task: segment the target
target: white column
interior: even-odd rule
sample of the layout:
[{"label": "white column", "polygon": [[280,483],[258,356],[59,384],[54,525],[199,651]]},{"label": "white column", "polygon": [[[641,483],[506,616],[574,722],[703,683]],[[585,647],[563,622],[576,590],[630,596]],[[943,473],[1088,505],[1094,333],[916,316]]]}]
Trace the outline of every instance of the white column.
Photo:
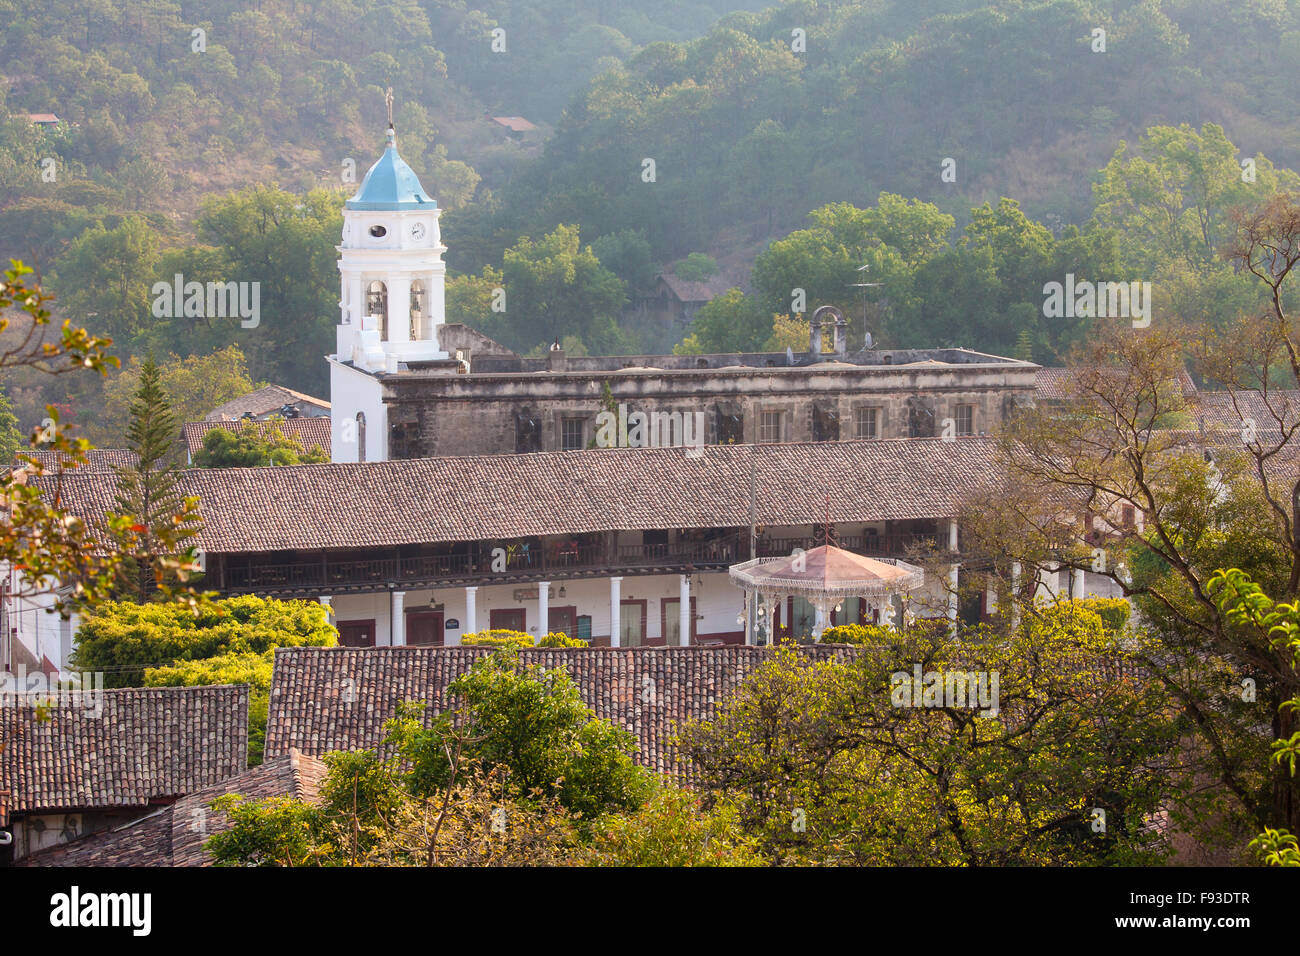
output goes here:
[{"label": "white column", "polygon": [[620,647],[621,580],[621,576],[610,577],[610,612],[611,626],[610,647]]},{"label": "white column", "polygon": [[445,323],[445,263],[438,262],[426,281],[427,294],[426,311],[428,325],[431,330],[430,339],[437,338],[436,326]]},{"label": "white column", "polygon": [[683,573],[680,577],[679,586],[679,642],[681,646],[690,646],[691,626],[693,619],[690,608],[690,576]]},{"label": "white column", "polygon": [[534,639],[535,643],[549,632],[549,593],[550,583],[546,581],[541,581],[538,587],[538,618],[537,633]]},{"label": "white column", "polygon": [[1019,606],[1018,601],[1022,570],[1020,562],[1013,562],[1011,568],[1010,620],[1013,627],[1017,626],[1019,622]]},{"label": "white column", "polygon": [[476,613],[476,598],[477,586],[467,586],[465,589],[466,605],[464,625],[461,630],[462,635],[477,632]]},{"label": "white column", "polygon": [[[362,318],[365,311],[365,305],[363,295],[363,284],[360,275],[353,274],[346,281],[347,295],[346,304],[348,324],[358,331],[363,328]],[[347,361],[351,356],[339,356],[340,361]]]},{"label": "white column", "polygon": [[390,612],[390,645],[395,646],[404,646],[406,642],[404,624],[404,605],[405,591],[392,591],[391,595]]},{"label": "white column", "polygon": [[411,279],[406,276],[395,276],[390,279],[388,286],[388,341],[398,343],[410,341],[410,295]]},{"label": "white column", "polygon": [[327,609],[327,614],[331,619],[335,613],[332,605],[332,595],[322,595],[318,597],[319,604]]},{"label": "white column", "polygon": [[1056,595],[1059,589],[1059,570],[1048,570],[1044,568],[1039,573],[1035,596],[1043,595],[1048,600],[1052,600]]},{"label": "white column", "polygon": [[1073,568],[1070,573],[1070,596],[1076,600],[1082,599],[1085,595],[1086,572],[1080,568]]},{"label": "white column", "polygon": [[[958,615],[958,564],[954,562],[950,565],[947,578],[947,618],[955,628]],[[955,553],[958,547],[958,527],[956,519],[950,519],[948,523],[948,551]]]},{"label": "white column", "polygon": [[958,586],[958,564],[950,564],[947,579],[947,619],[955,626],[958,616],[959,603]]}]

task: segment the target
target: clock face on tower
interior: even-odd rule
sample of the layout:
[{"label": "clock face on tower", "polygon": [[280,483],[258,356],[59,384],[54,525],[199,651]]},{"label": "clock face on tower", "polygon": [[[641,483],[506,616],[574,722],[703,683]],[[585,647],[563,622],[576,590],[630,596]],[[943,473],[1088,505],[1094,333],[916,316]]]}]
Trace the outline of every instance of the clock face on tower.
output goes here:
[{"label": "clock face on tower", "polygon": [[418,240],[424,237],[426,229],[424,223],[418,222],[413,224],[410,231],[413,238]]}]

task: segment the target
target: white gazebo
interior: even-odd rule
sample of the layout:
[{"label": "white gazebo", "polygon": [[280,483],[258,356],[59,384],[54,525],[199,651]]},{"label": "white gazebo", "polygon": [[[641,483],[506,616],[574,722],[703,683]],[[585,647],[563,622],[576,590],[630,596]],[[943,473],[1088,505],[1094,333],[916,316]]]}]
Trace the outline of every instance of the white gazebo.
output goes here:
[{"label": "white gazebo", "polygon": [[[827,626],[830,610],[847,598],[861,598],[870,610],[880,609],[882,623],[892,623],[894,596],[907,594],[924,584],[924,569],[899,560],[868,558],[828,544],[805,552],[797,550],[792,556],[758,558],[729,567],[730,579],[746,592],[746,610],[752,606],[765,616],[765,632],[772,641],[774,610],[789,596],[800,596],[812,604],[816,611],[813,637],[818,638]],[[752,628],[753,617],[746,612],[746,644],[756,643]]]}]

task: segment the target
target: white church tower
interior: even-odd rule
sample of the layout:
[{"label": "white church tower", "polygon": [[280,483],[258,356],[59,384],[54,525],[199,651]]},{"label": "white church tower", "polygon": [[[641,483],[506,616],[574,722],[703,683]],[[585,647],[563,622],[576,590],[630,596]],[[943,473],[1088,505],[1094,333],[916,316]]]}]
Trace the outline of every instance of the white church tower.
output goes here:
[{"label": "white church tower", "polygon": [[344,204],[342,242],[338,247],[342,291],[335,354],[327,357],[331,368],[332,459],[337,462],[387,460],[388,428],[379,375],[399,372],[403,363],[446,359],[448,354],[440,350],[438,328],[445,320],[445,266],[439,228],[440,209],[396,150],[396,134],[390,120],[385,151],[365,176],[356,194]]}]

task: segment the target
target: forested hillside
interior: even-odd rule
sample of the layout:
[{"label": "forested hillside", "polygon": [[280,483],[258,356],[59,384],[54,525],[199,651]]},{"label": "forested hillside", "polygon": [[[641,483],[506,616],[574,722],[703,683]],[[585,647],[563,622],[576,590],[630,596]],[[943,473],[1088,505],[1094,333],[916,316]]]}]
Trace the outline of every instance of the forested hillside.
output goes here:
[{"label": "forested hillside", "polygon": [[[1300,156],[1294,64],[1300,53],[1300,0],[986,3],[981,0],[858,0],[764,4],[762,0],[519,2],[512,0],[264,0],[260,3],[0,0],[0,175],[0,257],[31,261],[57,294],[57,311],[112,336],[125,365],[151,351],[174,368],[238,345],[250,378],[322,393],[337,311],[336,253],[342,201],[382,147],[383,88],[393,86],[400,149],[442,205],[449,266],[448,312],[523,352],[560,337],[573,349],[628,353],[678,344],[680,350],[783,347],[803,335],[799,314],[827,301],[853,311],[855,348],[869,326],[878,344],[966,346],[1056,361],[1087,323],[1044,321],[1042,285],[1066,275],[1158,282],[1165,309],[1233,310],[1253,300],[1218,264],[1214,234],[1230,205],[1293,183]],[[738,288],[713,301],[691,329],[648,328],[631,307],[659,271],[692,254]],[[199,281],[237,279],[262,283],[260,325],[152,315],[149,288],[178,273]],[[98,386],[68,397],[18,376],[4,383],[25,426],[55,399],[104,444],[119,426]],[[490,117],[523,116],[539,129],[512,134]],[[509,311],[491,312],[490,292],[510,289]],[[32,124],[27,113],[57,113],[59,127]],[[1254,160],[1257,179],[1238,176],[1244,159]],[[1148,215],[1169,222],[1152,236]]]}]

